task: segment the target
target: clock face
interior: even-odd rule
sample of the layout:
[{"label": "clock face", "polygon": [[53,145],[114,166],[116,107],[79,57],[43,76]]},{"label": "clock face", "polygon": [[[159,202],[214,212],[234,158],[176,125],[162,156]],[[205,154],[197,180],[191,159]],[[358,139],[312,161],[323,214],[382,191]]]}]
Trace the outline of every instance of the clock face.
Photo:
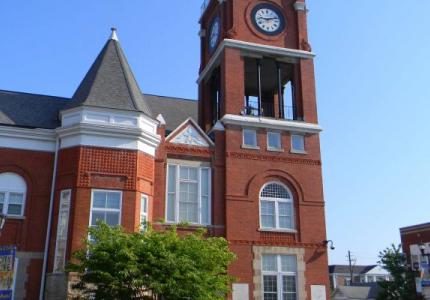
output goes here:
[{"label": "clock face", "polygon": [[253,23],[257,30],[268,35],[276,35],[282,32],[285,28],[285,20],[283,15],[279,8],[273,5],[267,3],[263,3],[256,6],[252,11],[252,19]]},{"label": "clock face", "polygon": [[210,51],[213,51],[217,45],[219,40],[220,34],[220,18],[218,17],[216,17],[213,21],[210,27],[209,36],[209,47]]}]

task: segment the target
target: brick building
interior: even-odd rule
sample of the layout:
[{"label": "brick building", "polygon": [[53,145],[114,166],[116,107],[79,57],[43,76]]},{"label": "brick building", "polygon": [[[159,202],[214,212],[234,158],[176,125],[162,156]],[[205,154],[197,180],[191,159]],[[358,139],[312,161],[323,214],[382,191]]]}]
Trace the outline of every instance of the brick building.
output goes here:
[{"label": "brick building", "polygon": [[400,228],[400,233],[403,253],[405,253],[408,262],[412,269],[417,271],[421,274],[417,281],[417,291],[423,294],[428,299],[430,299],[430,266],[429,262],[430,254],[430,223],[426,223]]},{"label": "brick building", "polygon": [[0,90],[0,208],[8,216],[0,241],[1,245],[15,245],[17,249],[15,299],[65,299],[68,278],[63,269],[74,251],[80,248],[88,227],[102,219],[111,225],[120,224],[129,231],[138,230],[143,220],[148,220],[161,229],[175,223],[188,222],[191,227],[207,227],[212,235],[226,237],[238,258],[230,268],[230,273],[239,279],[232,287],[231,299],[328,299],[329,287],[319,134],[321,130],[317,118],[313,61],[314,56],[308,43],[306,19],[307,9],[304,0],[243,1],[239,0],[205,1],[200,21],[201,65],[198,79],[199,95],[198,101],[142,94],[119,43],[115,29],[71,99]]}]

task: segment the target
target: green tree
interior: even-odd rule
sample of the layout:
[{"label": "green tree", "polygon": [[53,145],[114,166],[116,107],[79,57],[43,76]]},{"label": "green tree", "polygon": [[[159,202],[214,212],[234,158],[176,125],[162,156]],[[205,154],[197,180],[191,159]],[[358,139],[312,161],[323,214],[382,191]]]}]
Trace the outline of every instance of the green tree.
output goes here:
[{"label": "green tree", "polygon": [[110,227],[103,223],[89,229],[89,238],[85,239],[85,248],[73,254],[76,262],[69,264],[67,271],[80,273],[80,281],[73,287],[85,297],[91,297],[97,299],[152,299],[175,300],[183,299],[198,300],[213,300],[224,299],[234,278],[227,275],[227,267],[235,259],[235,255],[229,251],[227,242],[224,238],[216,237],[206,237],[206,232],[201,230],[185,235],[179,235],[174,227],[166,231],[155,231],[150,228],[145,233],[127,233],[120,227]]},{"label": "green tree", "polygon": [[425,299],[416,293],[415,280],[415,274],[408,266],[404,255],[401,251],[401,246],[396,246],[392,243],[391,247],[384,249],[379,255],[380,260],[378,263],[391,274],[393,280],[379,282],[381,290],[376,300],[412,300]]}]

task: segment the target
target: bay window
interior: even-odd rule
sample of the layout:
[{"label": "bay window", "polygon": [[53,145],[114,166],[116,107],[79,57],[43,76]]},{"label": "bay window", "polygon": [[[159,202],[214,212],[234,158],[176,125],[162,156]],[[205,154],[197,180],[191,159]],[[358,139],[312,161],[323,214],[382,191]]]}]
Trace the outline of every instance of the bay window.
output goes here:
[{"label": "bay window", "polygon": [[211,180],[210,168],[198,166],[190,165],[168,164],[167,181],[166,217],[168,222],[180,223],[183,222],[206,225],[210,224]]}]

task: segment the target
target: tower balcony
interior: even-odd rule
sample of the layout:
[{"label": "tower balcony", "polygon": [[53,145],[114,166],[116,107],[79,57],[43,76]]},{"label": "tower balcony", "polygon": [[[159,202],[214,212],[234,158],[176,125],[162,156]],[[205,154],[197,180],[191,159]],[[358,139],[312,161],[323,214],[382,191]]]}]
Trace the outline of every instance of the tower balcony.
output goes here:
[{"label": "tower balcony", "polygon": [[274,103],[262,103],[261,111],[259,111],[258,106],[254,105],[245,105],[241,113],[245,116],[252,116],[259,117],[259,116],[263,117],[279,119],[294,121],[302,121],[302,118],[298,117],[296,111],[296,106],[285,106],[278,111],[276,109]]}]

